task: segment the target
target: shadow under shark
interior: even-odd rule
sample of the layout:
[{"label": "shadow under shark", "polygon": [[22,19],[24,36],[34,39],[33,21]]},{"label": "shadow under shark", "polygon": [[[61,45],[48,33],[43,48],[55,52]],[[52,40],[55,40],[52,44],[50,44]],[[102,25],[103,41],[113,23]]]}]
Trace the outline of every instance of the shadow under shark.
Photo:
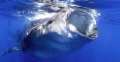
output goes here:
[{"label": "shadow under shark", "polygon": [[[98,35],[98,29],[96,23],[96,21],[92,14],[92,12],[96,12],[96,10],[94,9],[87,8],[76,6],[68,5],[70,6],[65,6],[58,4],[46,4],[42,6],[41,5],[42,10],[46,12],[50,15],[50,17],[42,18],[38,20],[31,22],[30,26],[28,28],[23,36],[21,40],[22,42],[22,44],[14,47],[12,47],[6,50],[1,54],[4,55],[8,53],[16,51],[21,51],[30,54],[30,55],[38,58],[42,58],[47,59],[63,57],[72,53],[80,49],[85,45],[95,39]],[[54,15],[51,15],[51,13],[54,13]]]}]

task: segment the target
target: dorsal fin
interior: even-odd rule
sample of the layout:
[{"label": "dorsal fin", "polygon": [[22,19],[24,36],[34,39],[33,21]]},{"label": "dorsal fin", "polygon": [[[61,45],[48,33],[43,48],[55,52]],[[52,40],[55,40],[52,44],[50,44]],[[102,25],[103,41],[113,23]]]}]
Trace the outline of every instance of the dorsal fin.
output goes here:
[{"label": "dorsal fin", "polygon": [[4,53],[1,54],[2,56],[8,54],[6,53],[10,53],[16,51],[22,51],[22,46],[21,45],[17,45],[19,46],[12,47],[2,52]]}]

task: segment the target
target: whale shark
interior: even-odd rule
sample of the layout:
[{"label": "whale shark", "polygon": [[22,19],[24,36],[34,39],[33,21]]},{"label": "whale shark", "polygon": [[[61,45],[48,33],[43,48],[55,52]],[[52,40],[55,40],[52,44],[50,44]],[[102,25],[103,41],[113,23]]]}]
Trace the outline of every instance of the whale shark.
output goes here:
[{"label": "whale shark", "polygon": [[49,17],[44,17],[40,19],[31,22],[31,23],[27,29],[26,30],[21,39],[21,45],[14,46],[10,48],[5,50],[2,54],[2,56],[7,54],[8,53],[14,52],[17,51],[21,51],[26,53],[34,57],[38,58],[49,59],[54,58],[58,58],[63,57],[81,49],[84,46],[92,41],[98,37],[98,30],[96,21],[92,13],[93,11],[96,12],[98,11],[95,9],[89,8],[73,5],[64,5],[64,6],[60,4],[46,4],[42,6],[41,5],[42,10],[48,13]]}]

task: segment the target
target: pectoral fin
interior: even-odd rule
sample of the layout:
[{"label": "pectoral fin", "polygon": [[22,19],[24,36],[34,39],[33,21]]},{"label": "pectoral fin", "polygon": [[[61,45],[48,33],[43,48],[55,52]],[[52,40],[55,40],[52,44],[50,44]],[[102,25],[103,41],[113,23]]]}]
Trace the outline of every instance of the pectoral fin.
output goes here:
[{"label": "pectoral fin", "polygon": [[22,51],[22,46],[21,45],[17,45],[19,46],[12,47],[6,50],[1,54],[2,56],[8,54],[6,53],[10,53],[16,51]]}]

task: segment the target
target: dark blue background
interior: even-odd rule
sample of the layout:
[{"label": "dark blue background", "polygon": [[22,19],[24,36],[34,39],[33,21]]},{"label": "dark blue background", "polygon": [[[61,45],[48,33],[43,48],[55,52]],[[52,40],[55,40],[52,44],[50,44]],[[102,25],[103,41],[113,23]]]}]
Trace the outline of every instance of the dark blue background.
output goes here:
[{"label": "dark blue background", "polygon": [[[99,30],[99,37],[92,42],[86,45],[80,50],[68,56],[62,58],[56,59],[44,60],[46,59],[39,59],[32,57],[25,53],[21,52],[16,52],[8,54],[4,56],[0,56],[0,62],[120,62],[120,1],[118,0],[94,0],[95,3],[91,4],[92,3],[82,2],[75,2],[75,4],[85,7],[87,7],[99,9],[99,13],[102,15],[97,18],[97,22]],[[16,13],[19,11],[14,11],[7,9],[2,9],[6,7],[4,6],[3,8],[1,4],[0,11],[0,53],[6,49],[8,48],[16,45],[19,44],[19,40],[17,36],[18,35],[19,35],[24,28],[23,26],[30,22],[25,22],[24,17],[23,16],[17,17],[12,17],[15,15],[12,13]],[[16,34],[16,35],[12,36],[11,33]],[[11,31],[11,32],[12,33],[8,32]],[[8,6],[10,6],[9,4]],[[22,21],[23,19],[24,21]],[[16,33],[19,33],[17,34]]]}]

